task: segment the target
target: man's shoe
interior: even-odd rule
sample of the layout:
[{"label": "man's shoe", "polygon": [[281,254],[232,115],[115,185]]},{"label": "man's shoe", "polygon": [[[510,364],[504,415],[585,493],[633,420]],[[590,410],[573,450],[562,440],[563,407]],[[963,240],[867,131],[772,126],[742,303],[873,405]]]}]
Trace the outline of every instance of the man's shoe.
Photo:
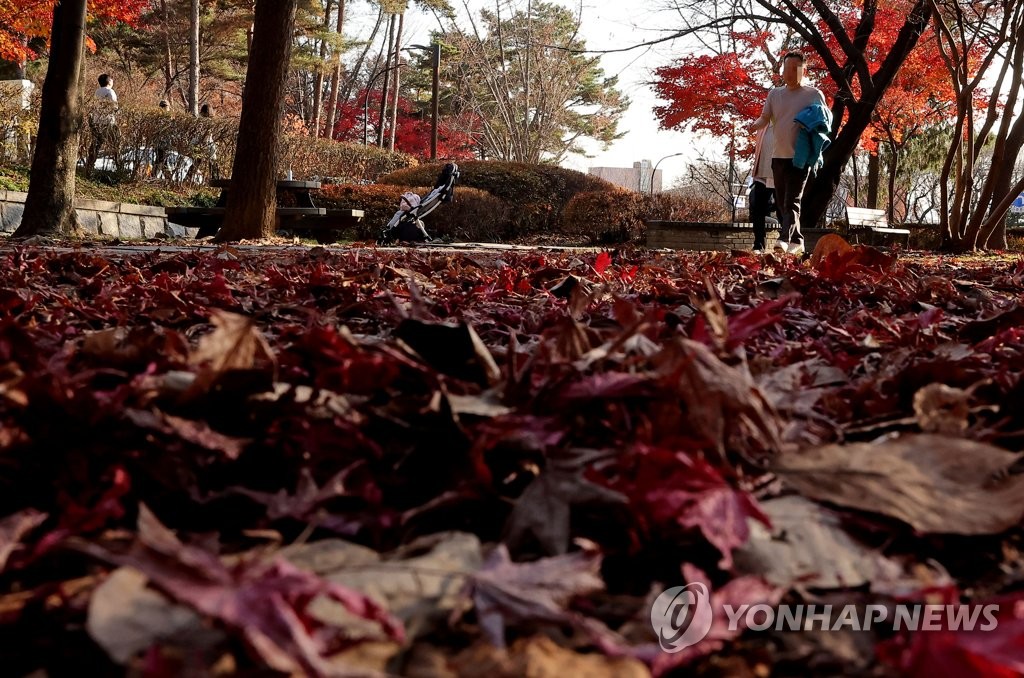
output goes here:
[{"label": "man's shoe", "polygon": [[796,256],[801,256],[804,254],[805,250],[803,243],[791,243],[787,251],[788,254]]},{"label": "man's shoe", "polygon": [[789,243],[782,241],[777,241],[774,246],[774,250],[776,253],[780,253],[784,254],[789,252]]}]

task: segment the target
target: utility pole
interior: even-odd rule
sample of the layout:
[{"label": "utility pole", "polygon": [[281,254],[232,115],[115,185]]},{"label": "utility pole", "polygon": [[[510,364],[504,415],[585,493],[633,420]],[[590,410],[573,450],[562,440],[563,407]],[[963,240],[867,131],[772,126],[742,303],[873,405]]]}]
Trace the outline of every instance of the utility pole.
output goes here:
[{"label": "utility pole", "polygon": [[431,45],[432,51],[432,97],[431,110],[432,120],[431,143],[431,160],[436,160],[437,156],[438,136],[439,108],[439,76],[441,49],[440,44],[436,43]]},{"label": "utility pole", "polygon": [[729,198],[731,203],[732,217],[731,222],[736,223],[736,200],[738,188],[734,189],[735,177],[735,151],[736,129],[736,121],[734,120],[732,124],[729,157],[728,184]]}]

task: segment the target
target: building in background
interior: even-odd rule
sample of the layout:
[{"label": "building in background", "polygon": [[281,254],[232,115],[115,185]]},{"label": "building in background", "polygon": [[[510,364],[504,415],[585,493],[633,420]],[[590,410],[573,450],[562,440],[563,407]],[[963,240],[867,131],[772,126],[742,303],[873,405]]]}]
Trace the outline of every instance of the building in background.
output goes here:
[{"label": "building in background", "polygon": [[662,172],[661,168],[653,172],[651,160],[645,160],[634,162],[632,168],[608,167],[590,167],[587,173],[627,189],[644,193],[651,193],[653,184],[653,192],[662,192]]}]

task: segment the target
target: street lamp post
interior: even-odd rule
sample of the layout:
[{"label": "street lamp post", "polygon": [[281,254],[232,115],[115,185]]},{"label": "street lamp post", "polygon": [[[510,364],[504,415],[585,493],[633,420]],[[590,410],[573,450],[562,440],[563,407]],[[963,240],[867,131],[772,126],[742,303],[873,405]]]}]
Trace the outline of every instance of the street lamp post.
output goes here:
[{"label": "street lamp post", "polygon": [[658,167],[663,160],[673,157],[684,155],[683,151],[677,153],[671,154],[663,157],[657,161],[654,166],[651,176],[651,180],[650,195],[653,196],[654,194],[654,188],[656,172]]},{"label": "street lamp post", "polygon": [[430,52],[431,56],[432,78],[432,89],[431,112],[432,119],[431,136],[431,160],[435,160],[437,156],[438,134],[439,104],[439,76],[441,49],[440,44],[434,43],[428,46],[420,45],[410,45],[406,50],[421,50]]}]

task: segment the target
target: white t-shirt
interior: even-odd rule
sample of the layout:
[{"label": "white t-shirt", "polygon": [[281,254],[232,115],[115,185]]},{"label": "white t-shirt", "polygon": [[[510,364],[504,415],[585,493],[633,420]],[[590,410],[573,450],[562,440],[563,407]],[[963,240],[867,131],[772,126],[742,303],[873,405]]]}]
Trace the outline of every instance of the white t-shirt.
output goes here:
[{"label": "white t-shirt", "polygon": [[112,87],[106,86],[108,87],[99,87],[96,91],[94,96],[97,101],[111,101],[116,104],[118,100],[116,93]]},{"label": "white t-shirt", "polygon": [[795,121],[796,117],[805,107],[816,104],[826,105],[823,94],[815,87],[805,85],[796,90],[791,90],[785,86],[774,88],[769,93],[760,119],[766,119],[774,126],[774,151],[771,158],[793,158],[795,153],[795,144],[798,136],[799,126]]},{"label": "white t-shirt", "polygon": [[101,125],[112,125],[116,123],[117,97],[116,92],[109,86],[107,87],[100,87],[95,91],[93,109],[90,114],[93,123]]}]

